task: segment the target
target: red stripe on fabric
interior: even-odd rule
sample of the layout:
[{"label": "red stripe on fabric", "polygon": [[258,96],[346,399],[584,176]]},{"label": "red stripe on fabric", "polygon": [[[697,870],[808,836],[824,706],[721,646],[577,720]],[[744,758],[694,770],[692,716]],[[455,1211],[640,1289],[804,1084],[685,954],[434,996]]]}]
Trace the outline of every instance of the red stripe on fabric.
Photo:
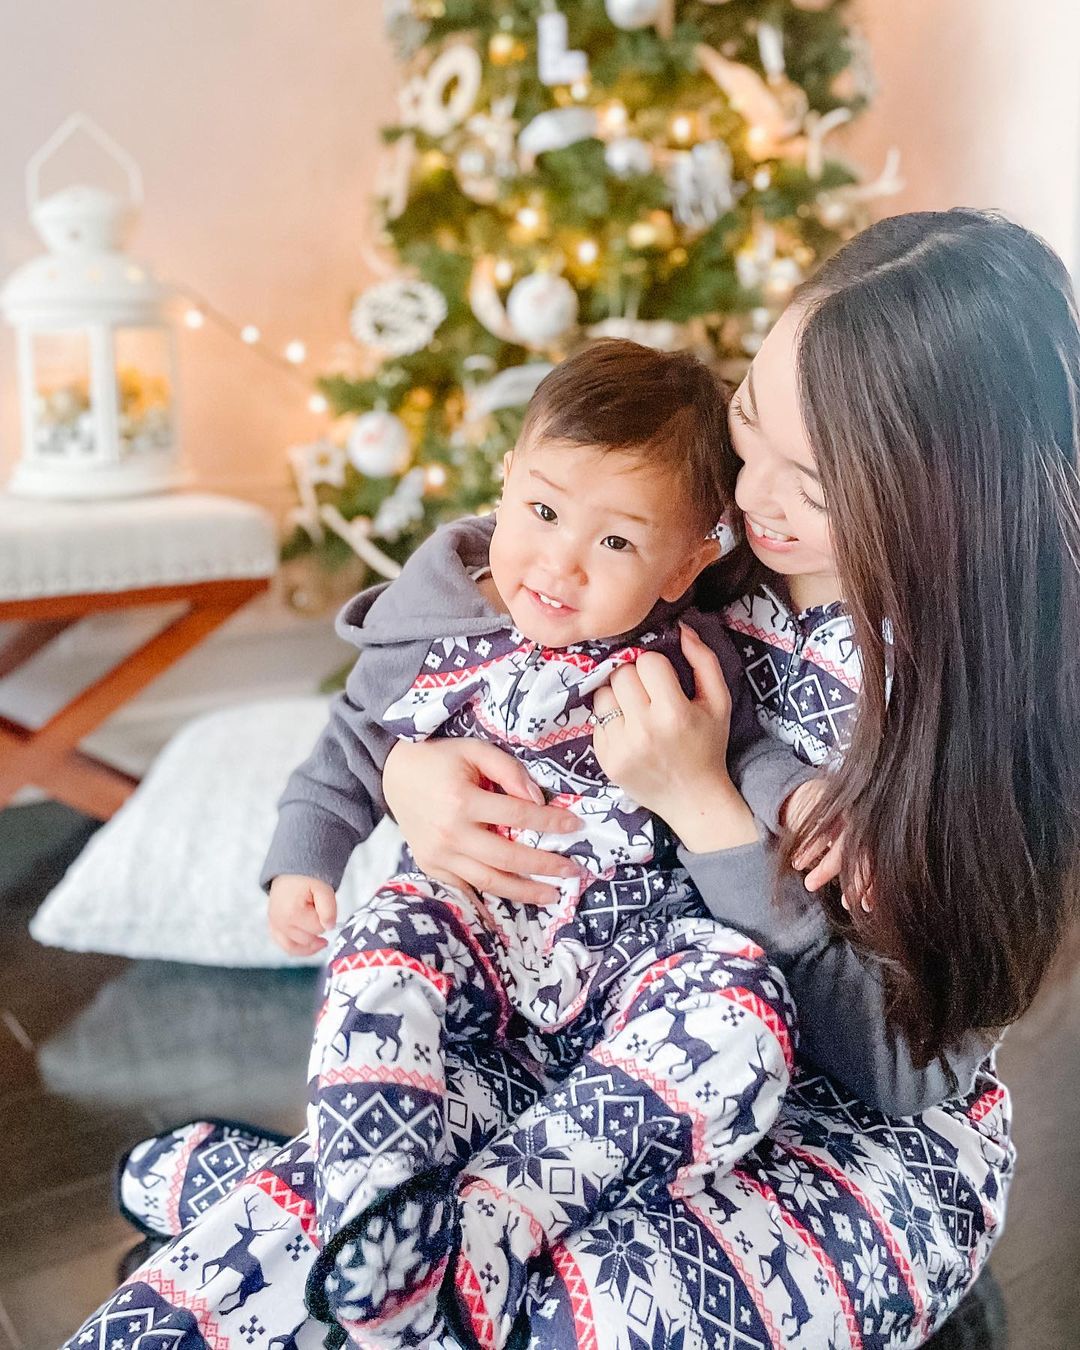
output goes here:
[{"label": "red stripe on fabric", "polygon": [[175,1170],[166,1201],[169,1224],[172,1231],[179,1232],[182,1226],[180,1222],[179,1209],[187,1167],[193,1153],[197,1147],[213,1134],[216,1127],[211,1123],[203,1123],[193,1131],[188,1142],[181,1150],[175,1164]]},{"label": "red stripe on fabric", "polygon": [[980,1122],[1001,1104],[1006,1096],[1005,1088],[998,1086],[984,1092],[973,1104],[966,1114],[971,1121],[975,1123]]},{"label": "red stripe on fabric", "polygon": [[722,1248],[747,1290],[770,1337],[770,1344],[776,1348],[786,1344],[786,1336],[774,1320],[763,1292],[740,1254],[708,1213],[690,1199],[684,1198],[683,1203]]},{"label": "red stripe on fabric", "polygon": [[296,1218],[305,1234],[314,1245],[318,1246],[316,1217],[314,1205],[296,1192],[275,1173],[268,1169],[262,1169],[247,1178],[246,1184],[254,1187],[263,1193],[279,1208],[284,1210]]},{"label": "red stripe on fabric", "polygon": [[445,1093],[445,1086],[439,1079],[411,1070],[395,1069],[391,1067],[344,1066],[319,1075],[317,1082],[318,1088],[343,1086],[359,1083],[392,1084],[429,1092],[441,1098]]},{"label": "red stripe on fabric", "polygon": [[229,1350],[230,1341],[216,1320],[209,1315],[209,1305],[206,1300],[181,1288],[161,1270],[153,1267],[136,1272],[122,1287],[142,1283],[148,1285],[154,1292],[174,1306],[189,1312],[195,1318],[200,1333],[212,1350]]},{"label": "red stripe on fabric", "polygon": [[738,1177],[743,1183],[757,1191],[761,1197],[777,1209],[782,1219],[810,1249],[824,1272],[841,1305],[844,1315],[852,1350],[860,1350],[862,1341],[858,1326],[858,1317],[845,1285],[834,1264],[809,1230],[784,1206],[777,1193],[770,1187],[742,1169],[735,1169],[732,1174]]},{"label": "red stripe on fabric", "polygon": [[926,1309],[920,1294],[918,1284],[909,1262],[899,1247],[885,1218],[855,1183],[843,1172],[809,1150],[780,1139],[774,1139],[776,1144],[811,1167],[826,1174],[832,1181],[850,1194],[872,1219],[899,1270],[912,1301],[917,1325],[924,1331],[930,1330],[926,1324]]},{"label": "red stripe on fabric", "polygon": [[473,714],[478,725],[488,732],[494,741],[499,744],[532,750],[544,750],[570,741],[589,738],[588,723],[584,720],[577,724],[555,729],[535,738],[530,738],[513,734],[504,726],[499,725],[485,716],[481,707],[477,704],[473,709]]},{"label": "red stripe on fabric", "polygon": [[558,1242],[551,1251],[552,1262],[569,1295],[576,1336],[576,1350],[598,1350],[598,1341],[595,1329],[595,1320],[589,1295],[588,1284],[581,1269],[563,1244]]},{"label": "red stripe on fabric", "polygon": [[858,694],[862,686],[862,680],[860,675],[836,664],[824,654],[823,650],[808,643],[804,650],[803,655],[806,661],[821,669],[831,676],[840,684],[847,688],[854,694]]},{"label": "red stripe on fabric", "polygon": [[[450,978],[419,960],[396,950],[388,949],[377,949],[352,953],[348,956],[339,958],[331,963],[330,970],[334,976],[356,970],[371,969],[408,969],[436,988],[444,998],[453,984]],[[395,884],[391,884],[388,889],[401,889]],[[415,890],[409,893],[422,894]]]},{"label": "red stripe on fabric", "polygon": [[770,646],[790,654],[796,646],[793,639],[784,637],[778,633],[761,628],[748,620],[733,619],[725,621],[725,626],[731,631],[735,631],[755,638]]},{"label": "red stripe on fabric", "polygon": [[789,1074],[794,1070],[794,1051],[787,1025],[771,1005],[750,990],[735,986],[714,991],[720,996],[751,1012],[771,1033],[781,1047]]},{"label": "red stripe on fabric", "polygon": [[464,1254],[460,1253],[457,1260],[455,1270],[455,1285],[462,1301],[471,1327],[482,1350],[495,1350],[496,1345],[494,1325],[485,1305],[477,1273]]}]

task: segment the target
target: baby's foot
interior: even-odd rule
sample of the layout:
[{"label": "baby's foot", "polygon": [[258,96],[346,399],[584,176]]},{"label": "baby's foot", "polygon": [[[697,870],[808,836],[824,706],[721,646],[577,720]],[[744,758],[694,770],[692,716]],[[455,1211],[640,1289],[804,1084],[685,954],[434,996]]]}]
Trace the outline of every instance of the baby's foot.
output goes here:
[{"label": "baby's foot", "polygon": [[463,1325],[471,1338],[486,1350],[502,1350],[509,1342],[523,1304],[527,1286],[530,1262],[543,1247],[543,1232],[538,1222],[506,1193],[477,1176],[464,1178],[458,1196],[459,1247],[453,1272],[453,1287],[446,1292],[455,1299],[458,1317],[449,1307],[447,1319],[453,1328]]},{"label": "baby's foot", "polygon": [[442,1317],[438,1304],[439,1291],[456,1238],[456,1202],[452,1191],[460,1165],[444,1164],[418,1174],[390,1190],[328,1242],[313,1268],[307,1287],[308,1308],[317,1319],[338,1324],[352,1337],[366,1345],[419,1346],[440,1329]]}]

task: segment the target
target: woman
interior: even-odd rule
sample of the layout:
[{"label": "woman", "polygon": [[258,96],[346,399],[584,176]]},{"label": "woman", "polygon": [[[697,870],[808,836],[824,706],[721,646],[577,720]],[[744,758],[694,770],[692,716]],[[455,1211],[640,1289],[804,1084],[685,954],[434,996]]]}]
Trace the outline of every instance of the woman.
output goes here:
[{"label": "woman", "polygon": [[[769,1135],[731,1172],[692,1196],[639,1190],[554,1248],[537,1270],[527,1298],[528,1331],[535,1347],[672,1345],[917,1346],[941,1323],[980,1269],[1000,1228],[1011,1165],[1006,1096],[987,1062],[971,1082],[952,1083],[950,1065],[969,1062],[1027,1007],[1074,914],[1078,857],[1076,742],[1080,692],[1069,646],[1080,612],[1080,489],[1077,484],[1079,335],[1069,282],[1059,261],[1031,235],[994,217],[959,212],[898,217],[869,229],[821,269],[768,338],[735,400],[732,429],[743,466],[736,493],[760,571],[750,591],[727,610],[766,724],[831,773],[781,853],[805,863],[842,830],[841,891],[818,902],[757,843],[710,853],[706,831],[681,858],[711,911],[759,940],[783,969],[797,1002],[821,981],[802,981],[807,970],[877,962],[877,995],[833,1010],[839,1035],[803,1040],[804,1068]],[[315,1346],[323,1329],[303,1316],[302,1283],[312,1258],[304,1200],[309,1153],[302,1139],[287,1146],[134,1277],[71,1344],[130,1342],[124,1327],[188,1330],[191,1345],[211,1344],[242,1315],[250,1336]],[[550,823],[491,747],[449,742],[396,746],[387,762],[385,792],[419,863],[434,875],[537,901],[542,860],[486,826]],[[723,781],[721,713],[704,693],[690,701],[653,667],[616,673],[596,751],[615,780],[659,814],[706,808]],[[543,1089],[507,1061],[503,1098],[483,1047],[459,1069],[459,1099],[484,1128],[512,1118]],[[180,1267],[199,1248],[205,1294],[176,1296]],[[191,1148],[179,1134],[140,1155],[144,1169],[165,1149]],[[524,799],[513,803],[481,786],[488,778]],[[276,1300],[243,1306],[276,1281]]]}]

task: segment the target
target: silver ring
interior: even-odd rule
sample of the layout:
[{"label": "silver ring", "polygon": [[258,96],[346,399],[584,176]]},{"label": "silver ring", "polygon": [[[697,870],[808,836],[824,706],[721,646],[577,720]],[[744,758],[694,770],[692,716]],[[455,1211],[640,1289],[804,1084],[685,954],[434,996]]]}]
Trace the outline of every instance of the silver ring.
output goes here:
[{"label": "silver ring", "polygon": [[604,714],[599,716],[594,713],[590,714],[589,720],[592,725],[597,726],[603,726],[612,721],[623,716],[622,710],[616,708]]}]

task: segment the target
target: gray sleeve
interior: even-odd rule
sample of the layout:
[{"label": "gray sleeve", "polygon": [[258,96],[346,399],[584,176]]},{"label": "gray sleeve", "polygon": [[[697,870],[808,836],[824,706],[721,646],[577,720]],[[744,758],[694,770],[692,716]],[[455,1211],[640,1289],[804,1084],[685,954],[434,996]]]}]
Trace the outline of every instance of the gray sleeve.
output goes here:
[{"label": "gray sleeve", "polygon": [[712,915],[758,941],[784,973],[799,1013],[799,1052],[856,1094],[864,1102],[894,1116],[914,1115],[956,1094],[970,1092],[976,1071],[995,1044],[994,1038],[973,1033],[926,1068],[914,1067],[909,1043],[886,1023],[884,990],[879,969],[832,930],[816,899],[805,891],[798,876],[787,878],[778,897],[772,852],[760,843],[715,853],[695,854],[680,848],[680,858]]},{"label": "gray sleeve", "polygon": [[[382,768],[395,739],[366,705],[373,695],[363,669],[373,653],[363,653],[350,674],[345,691],[334,697],[328,722],[307,759],[291,774],[278,804],[278,821],[259,880],[265,890],[277,875],[294,874],[318,878],[336,890],[354,847],[368,836],[387,810],[381,787]],[[380,710],[389,701],[383,698],[378,704]]]}]

